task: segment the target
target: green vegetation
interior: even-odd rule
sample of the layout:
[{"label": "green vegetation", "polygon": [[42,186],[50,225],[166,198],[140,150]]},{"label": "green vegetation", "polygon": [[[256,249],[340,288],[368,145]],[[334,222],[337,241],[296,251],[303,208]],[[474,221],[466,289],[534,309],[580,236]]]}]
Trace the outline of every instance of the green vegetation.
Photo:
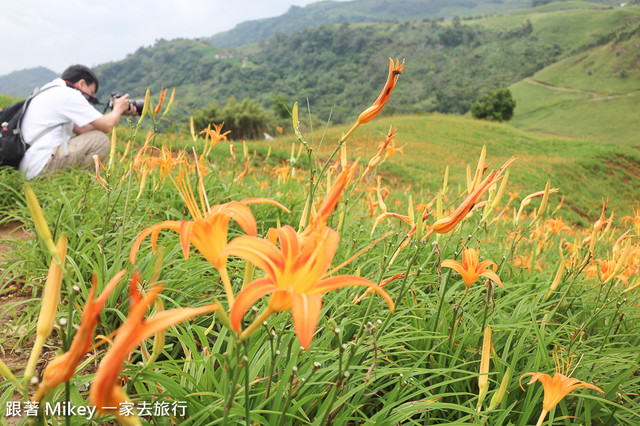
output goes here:
[{"label": "green vegetation", "polygon": [[[466,164],[473,164],[478,153],[485,145],[494,165],[501,164],[513,156],[518,158],[511,167],[510,187],[519,201],[530,192],[542,190],[548,180],[565,198],[562,214],[566,221],[586,226],[597,218],[602,199],[612,198],[609,207],[618,217],[628,214],[638,201],[637,190],[640,185],[640,155],[637,150],[619,144],[615,141],[609,142],[559,136],[540,136],[514,129],[511,125],[478,120],[452,115],[433,114],[418,116],[397,116],[378,119],[357,133],[349,143],[351,159],[358,159],[365,164],[375,153],[391,126],[398,129],[397,146],[403,147],[404,154],[399,153],[380,166],[380,171],[397,190],[410,187],[423,192],[416,202],[428,202],[436,193],[442,184],[445,168],[449,167],[450,183],[453,187],[465,187]],[[348,130],[348,126],[334,126],[323,132],[317,130],[313,142],[314,150],[324,157],[333,149],[332,141]],[[293,135],[277,139],[269,144],[287,154],[295,141]],[[252,142],[249,146],[263,146],[265,142]],[[301,116],[303,125],[306,120]]]},{"label": "green vegetation", "polygon": [[482,119],[487,119],[493,121],[509,121],[512,117],[516,104],[512,97],[510,90],[505,88],[501,88],[484,95],[475,103],[471,106],[471,113],[475,118]]},{"label": "green vegetation", "polygon": [[[212,124],[224,123],[224,130],[230,132],[229,138],[238,140],[245,139],[262,139],[264,133],[274,133],[276,125],[276,119],[275,115],[263,109],[252,98],[246,98],[239,103],[232,96],[222,110],[214,103],[212,103],[202,110],[195,109],[193,116],[194,130],[198,133],[207,128],[211,128]],[[188,132],[189,125],[186,125],[184,133]]]},{"label": "green vegetation", "polygon": [[13,72],[7,75],[0,76],[0,94],[2,94],[24,98],[30,94],[32,90],[57,77],[58,76],[55,72],[43,67],[38,67],[36,68]]},{"label": "green vegetation", "polygon": [[[288,162],[280,166],[276,145],[249,143],[246,161],[230,161],[228,143],[220,142],[207,155],[196,159],[214,140],[181,141],[177,136],[150,134],[148,148],[122,153],[129,139],[118,131],[118,152],[98,175],[77,169],[37,179],[30,184],[42,207],[43,221],[27,205],[24,184],[15,171],[0,170],[0,200],[15,200],[3,207],[0,225],[11,221],[40,236],[26,241],[8,239],[12,249],[0,259],[0,292],[3,296],[0,329],[1,365],[0,416],[16,421],[15,404],[31,399],[25,365],[35,366],[40,388],[50,384],[45,401],[85,407],[120,407],[119,395],[127,395],[145,425],[169,421],[169,415],[142,413],[142,407],[179,407],[170,420],[180,424],[351,424],[526,424],[570,422],[579,417],[588,423],[633,424],[640,422],[639,355],[638,229],[617,215],[593,228],[602,208],[592,185],[604,183],[608,151],[614,156],[624,151],[586,141],[530,136],[506,125],[454,116],[393,116],[398,132],[396,149],[406,143],[404,156],[397,154],[362,176],[377,143],[386,137],[392,118],[376,119],[360,127],[347,142],[347,168],[340,172],[323,166],[343,128],[300,133]],[[49,384],[41,371],[54,365],[48,353],[68,351],[95,279],[99,294],[122,269],[124,276],[106,299],[94,334],[88,356],[80,356],[68,383]],[[546,210],[536,197],[515,220],[523,195],[542,190],[546,181],[564,188],[571,177],[582,198],[561,204],[561,194],[548,193]],[[60,274],[60,298],[44,290],[48,270],[58,264],[47,247],[67,235],[66,265]],[[591,385],[566,395],[530,378],[532,374],[554,375],[554,371]],[[166,327],[184,308],[205,306],[215,300],[222,308],[160,331],[142,334],[161,317]],[[421,171],[425,185],[393,185],[392,170]],[[484,144],[488,155],[476,168],[489,179],[471,191],[464,177],[467,164],[473,174]],[[478,209],[460,216],[449,230],[435,225],[460,205]],[[42,339],[47,354],[27,360],[46,324],[56,328]],[[242,199],[268,198],[284,204],[291,214],[273,205],[254,204],[238,209]],[[562,218],[576,209],[585,214],[585,228],[566,225]],[[88,424],[81,416],[46,415],[54,423]],[[493,173],[513,154],[519,157],[500,180]],[[121,411],[108,411],[93,422],[114,422]],[[607,194],[618,203],[626,197],[619,186]],[[133,243],[143,230],[160,232],[142,239],[140,248]],[[140,311],[157,291],[162,302]],[[506,182],[506,189],[500,199],[492,185]],[[443,185],[444,166],[451,166],[449,184]],[[166,148],[183,144],[187,154]],[[130,134],[146,134],[145,129],[133,127]],[[552,392],[559,404],[546,405]],[[465,202],[469,192],[483,195]],[[378,291],[366,295],[364,283]],[[39,314],[50,320],[38,327]],[[121,351],[122,341],[132,342],[130,348]],[[229,274],[227,294],[222,271]],[[219,265],[223,248],[229,256]],[[132,311],[145,317],[134,321]],[[426,181],[436,186],[427,192]]]},{"label": "green vegetation", "polygon": [[[290,104],[297,100],[302,106],[308,103],[312,111],[322,122],[331,116],[332,122],[343,122],[354,109],[364,109],[374,100],[383,85],[386,75],[389,57],[406,58],[408,66],[404,74],[405,86],[399,88],[402,102],[392,101],[385,114],[430,111],[465,113],[482,94],[505,84],[518,81],[558,59],[562,52],[542,39],[532,36],[526,22],[506,33],[464,24],[455,19],[452,24],[432,21],[376,24],[343,24],[310,29],[290,35],[279,34],[265,42],[260,51],[247,58],[236,57],[216,60],[198,60],[197,56],[206,52],[206,46],[196,46],[196,42],[180,41],[181,51],[171,42],[160,43],[152,48],[141,50],[122,62],[100,66],[99,74],[106,93],[114,89],[143,94],[148,86],[156,93],[161,87],[177,87],[176,119],[184,123],[194,108],[203,108],[211,102],[223,103],[233,95],[237,99],[254,98],[265,108],[271,109],[271,99],[279,95]],[[144,70],[154,70],[147,77],[138,77]],[[168,52],[183,52],[176,56]]]},{"label": "green vegetation", "polygon": [[640,73],[637,67],[638,47],[640,39],[637,35],[625,40],[611,42],[583,53],[569,57],[541,70],[532,77],[517,83],[510,88],[517,104],[512,124],[519,128],[543,133],[560,134],[589,138],[634,146],[638,144],[636,128],[636,119],[633,114],[640,106],[640,87],[638,80]]},{"label": "green vegetation", "polygon": [[23,98],[9,96],[7,95],[1,95],[0,93],[0,108],[3,108],[11,105],[21,100]]}]

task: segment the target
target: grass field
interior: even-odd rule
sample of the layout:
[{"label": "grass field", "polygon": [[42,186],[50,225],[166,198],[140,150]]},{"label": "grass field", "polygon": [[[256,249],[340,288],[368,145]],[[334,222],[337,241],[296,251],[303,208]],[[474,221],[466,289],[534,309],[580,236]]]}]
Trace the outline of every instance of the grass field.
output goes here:
[{"label": "grass field", "polygon": [[[2,241],[12,247],[0,263],[1,316],[0,410],[3,420],[21,424],[37,419],[55,424],[261,424],[535,424],[569,424],[575,420],[605,424],[634,424],[640,421],[638,337],[640,249],[635,221],[639,212],[602,213],[600,194],[619,204],[625,190],[611,163],[634,165],[621,148],[585,140],[538,137],[501,125],[458,117],[436,116],[380,118],[358,129],[347,143],[347,161],[333,171],[325,161],[344,128],[303,132],[291,155],[290,139],[275,140],[270,153],[264,142],[236,143],[232,162],[229,143],[222,141],[206,156],[208,140],[184,141],[162,134],[150,139],[153,149],[118,150],[99,175],[77,170],[34,180],[29,191],[16,172],[1,170],[2,224],[17,223],[39,238]],[[399,129],[395,147],[406,145],[404,155],[396,154],[364,176],[353,160],[365,167],[392,123]],[[80,314],[97,309],[89,303],[94,280],[104,312],[95,316],[97,338]],[[558,211],[560,193],[542,192],[527,205],[524,195],[543,190],[548,179],[568,197]],[[86,416],[47,411],[47,404],[83,407]],[[581,387],[572,391],[550,385],[551,373],[563,384],[570,375]],[[562,220],[579,208],[584,228]],[[291,213],[277,206],[254,204],[258,196],[282,203]],[[72,335],[89,337],[85,351],[70,342]],[[186,147],[185,153],[157,151],[169,145]],[[467,165],[478,180],[460,179]],[[519,159],[505,170],[497,171],[513,154]],[[71,367],[69,381],[57,373],[62,366]],[[450,166],[450,182],[443,186],[444,167]],[[486,161],[476,166],[483,146],[487,147]],[[442,202],[429,202],[439,186]],[[159,230],[155,254],[152,246],[154,230]],[[64,352],[73,356],[51,360]]]},{"label": "grass field", "polygon": [[[403,146],[404,155],[399,153],[381,166],[380,172],[389,177],[398,189],[409,186],[420,194],[420,200],[429,201],[442,184],[445,169],[449,167],[449,180],[454,185],[464,185],[466,181],[466,166],[473,163],[484,145],[496,165],[515,155],[517,161],[513,164],[512,191],[519,193],[518,200],[527,195],[527,189],[543,189],[548,179],[565,197],[566,208],[565,219],[585,225],[599,215],[602,199],[612,198],[610,206],[617,215],[627,215],[638,201],[637,189],[640,185],[640,156],[636,150],[612,142],[557,136],[540,136],[515,129],[509,125],[476,120],[466,117],[435,114],[422,116],[398,116],[380,119],[354,136],[348,144],[351,159],[364,162],[374,154],[391,126],[398,128],[397,147]],[[348,125],[328,129],[323,141],[323,129],[315,129],[313,139],[309,137],[310,142],[321,156],[329,154],[341,133],[348,131]],[[294,139],[283,137],[270,144],[285,154],[289,153]],[[263,142],[252,142],[250,146],[263,146]],[[563,93],[563,96],[574,97],[575,93]],[[548,127],[536,130],[548,132]],[[537,85],[533,90],[544,90]]]},{"label": "grass field", "polygon": [[[73,170],[25,182],[16,171],[0,168],[0,424],[164,424],[199,425],[454,424],[503,425],[640,424],[640,199],[640,159],[631,118],[637,110],[632,37],[629,42],[583,52],[511,87],[518,103],[513,125],[440,114],[378,117],[358,128],[337,153],[350,126],[310,127],[305,117],[273,141],[226,142],[219,132],[197,137],[150,133],[162,118],[159,107],[139,126],[115,132],[112,157],[92,171]],[[566,2],[567,29],[596,16],[577,2]],[[611,53],[629,68],[630,80],[612,79]],[[389,145],[399,151],[387,159],[378,148],[394,127],[398,131]],[[607,8],[598,25],[636,12]],[[85,416],[48,409],[70,404],[85,412]],[[487,20],[501,26],[519,19],[516,14]],[[576,75],[593,68],[597,84]],[[587,37],[557,40],[576,45],[591,39]],[[544,22],[533,16],[534,28]]]},{"label": "grass field", "polygon": [[637,119],[635,113],[640,106],[640,72],[638,65],[640,58],[640,38],[636,37],[616,43],[610,43],[567,58],[540,71],[530,78],[514,84],[510,88],[516,101],[516,110],[512,124],[517,127],[529,131],[589,138],[607,142],[635,147],[639,146]]}]

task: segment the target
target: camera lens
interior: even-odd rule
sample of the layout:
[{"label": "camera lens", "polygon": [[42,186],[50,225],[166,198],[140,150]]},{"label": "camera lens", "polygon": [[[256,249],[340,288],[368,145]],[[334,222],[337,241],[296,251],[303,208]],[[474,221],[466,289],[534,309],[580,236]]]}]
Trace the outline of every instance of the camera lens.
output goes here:
[{"label": "camera lens", "polygon": [[130,99],[129,104],[135,106],[137,115],[141,115],[144,107],[144,100],[140,99],[138,100],[131,100]]}]

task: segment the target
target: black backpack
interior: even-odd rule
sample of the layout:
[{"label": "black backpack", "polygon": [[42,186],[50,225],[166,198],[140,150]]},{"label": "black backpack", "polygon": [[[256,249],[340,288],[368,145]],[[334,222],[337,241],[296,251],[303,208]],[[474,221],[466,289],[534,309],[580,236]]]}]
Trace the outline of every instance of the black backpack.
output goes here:
[{"label": "black backpack", "polygon": [[[27,149],[31,146],[25,142],[20,128],[25,111],[34,97],[54,86],[43,89],[37,88],[25,99],[5,108],[0,111],[0,166],[9,166],[17,168]],[[58,126],[59,125],[46,129],[35,138],[32,143]]]}]

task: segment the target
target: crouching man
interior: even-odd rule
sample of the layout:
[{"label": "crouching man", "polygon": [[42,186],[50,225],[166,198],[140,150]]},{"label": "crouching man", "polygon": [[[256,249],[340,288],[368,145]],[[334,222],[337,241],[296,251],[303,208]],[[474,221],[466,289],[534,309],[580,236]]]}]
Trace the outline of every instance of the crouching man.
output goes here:
[{"label": "crouching man", "polygon": [[99,87],[98,79],[91,69],[82,65],[73,65],[65,70],[62,76],[43,86],[40,93],[33,98],[22,119],[21,129],[25,142],[30,145],[19,165],[19,170],[25,172],[27,179],[32,179],[37,175],[75,166],[89,168],[93,166],[93,155],[99,155],[103,161],[109,153],[110,140],[107,135],[118,123],[121,115],[135,115],[136,108],[128,103],[128,94],[114,99],[112,111],[104,115],[92,106],[99,103],[95,96]]}]

